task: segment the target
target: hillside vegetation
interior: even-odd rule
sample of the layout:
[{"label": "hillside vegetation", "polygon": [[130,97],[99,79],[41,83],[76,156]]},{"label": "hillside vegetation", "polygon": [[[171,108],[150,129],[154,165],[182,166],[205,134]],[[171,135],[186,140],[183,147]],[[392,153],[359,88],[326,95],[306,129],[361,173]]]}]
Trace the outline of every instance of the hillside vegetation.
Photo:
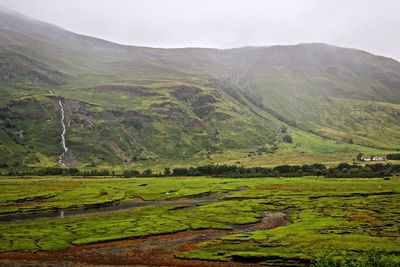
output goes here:
[{"label": "hillside vegetation", "polygon": [[[395,152],[400,145],[400,63],[391,59],[373,55],[366,52],[323,44],[301,44],[293,46],[249,47],[223,50],[195,48],[165,49],[125,46],[86,36],[79,35],[7,10],[0,10],[0,167],[43,166],[55,165],[62,150],[59,100],[64,104],[66,129],[66,144],[69,150],[64,160],[69,166],[136,165],[140,168],[154,166],[240,162],[248,166],[315,162],[334,163],[352,160],[358,152],[385,154]],[[292,142],[285,142],[284,135],[290,135]]]}]

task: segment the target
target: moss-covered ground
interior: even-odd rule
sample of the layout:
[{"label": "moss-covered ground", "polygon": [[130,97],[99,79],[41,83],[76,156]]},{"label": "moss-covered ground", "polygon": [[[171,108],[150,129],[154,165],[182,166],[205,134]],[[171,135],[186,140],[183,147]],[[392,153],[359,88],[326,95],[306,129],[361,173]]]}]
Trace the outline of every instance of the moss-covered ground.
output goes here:
[{"label": "moss-covered ground", "polygon": [[[256,178],[252,179],[206,178],[143,178],[127,179],[105,178],[96,179],[60,177],[44,178],[26,177],[22,178],[1,178],[0,213],[39,211],[48,209],[82,207],[88,204],[119,200],[124,201],[138,196],[146,200],[157,200],[186,197],[192,197],[212,193],[221,193],[221,197],[213,202],[190,206],[179,203],[169,205],[145,207],[103,214],[92,214],[61,218],[26,220],[0,223],[0,251],[47,251],[60,250],[77,245],[181,231],[203,229],[227,229],[226,234],[219,238],[198,244],[195,249],[177,254],[180,258],[227,261],[232,259],[238,261],[300,265],[309,263],[320,250],[327,249],[336,257],[359,257],[366,251],[372,249],[382,250],[399,260],[400,250],[400,214],[398,207],[400,200],[400,178],[393,177],[389,180],[379,179],[332,179],[308,177],[304,178]],[[261,211],[283,211],[287,213],[286,218],[290,223],[276,228],[247,232],[229,231],[241,224],[255,223],[262,220]]]}]

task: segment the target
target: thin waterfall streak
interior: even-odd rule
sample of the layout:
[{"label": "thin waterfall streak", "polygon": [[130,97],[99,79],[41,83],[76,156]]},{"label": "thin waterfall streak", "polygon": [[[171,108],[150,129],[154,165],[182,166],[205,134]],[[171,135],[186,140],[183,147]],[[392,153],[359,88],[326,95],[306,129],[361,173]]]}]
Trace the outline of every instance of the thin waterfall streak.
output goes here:
[{"label": "thin waterfall streak", "polygon": [[62,161],[63,158],[65,154],[68,150],[68,149],[66,146],[65,137],[66,131],[66,127],[64,121],[65,117],[63,105],[61,101],[62,100],[59,100],[59,104],[61,112],[61,123],[62,127],[61,140],[61,144],[64,150],[64,152],[63,153],[59,155],[59,159],[58,163],[65,166],[65,165]]}]

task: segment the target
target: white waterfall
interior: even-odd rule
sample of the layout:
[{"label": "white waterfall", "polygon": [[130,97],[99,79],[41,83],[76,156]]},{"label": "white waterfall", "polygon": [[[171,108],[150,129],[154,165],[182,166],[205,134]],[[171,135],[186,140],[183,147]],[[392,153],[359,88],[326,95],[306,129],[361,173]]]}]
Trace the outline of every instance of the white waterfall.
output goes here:
[{"label": "white waterfall", "polygon": [[66,146],[65,137],[66,131],[66,127],[64,121],[65,117],[64,112],[64,108],[62,103],[60,99],[59,102],[59,104],[61,112],[61,123],[62,127],[61,140],[61,144],[64,150],[64,152],[63,153],[59,155],[59,159],[58,163],[65,166],[65,165],[62,161],[65,154],[68,150],[68,149]]}]

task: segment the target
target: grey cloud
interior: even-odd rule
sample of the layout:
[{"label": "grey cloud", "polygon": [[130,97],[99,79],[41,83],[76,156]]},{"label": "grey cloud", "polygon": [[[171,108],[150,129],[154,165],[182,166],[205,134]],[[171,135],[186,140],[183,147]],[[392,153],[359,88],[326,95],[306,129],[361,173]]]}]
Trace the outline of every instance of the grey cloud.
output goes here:
[{"label": "grey cloud", "polygon": [[292,44],[304,42],[322,42],[342,46],[362,49],[373,53],[400,59],[400,17],[397,13],[400,9],[400,1],[394,0],[337,0],[333,1],[311,0],[283,0],[279,1],[261,0],[117,0],[110,1],[94,0],[0,0],[0,5],[20,12],[35,18],[55,24],[72,31],[97,37],[124,44],[159,47],[185,47],[189,46],[227,48],[254,45]]}]

